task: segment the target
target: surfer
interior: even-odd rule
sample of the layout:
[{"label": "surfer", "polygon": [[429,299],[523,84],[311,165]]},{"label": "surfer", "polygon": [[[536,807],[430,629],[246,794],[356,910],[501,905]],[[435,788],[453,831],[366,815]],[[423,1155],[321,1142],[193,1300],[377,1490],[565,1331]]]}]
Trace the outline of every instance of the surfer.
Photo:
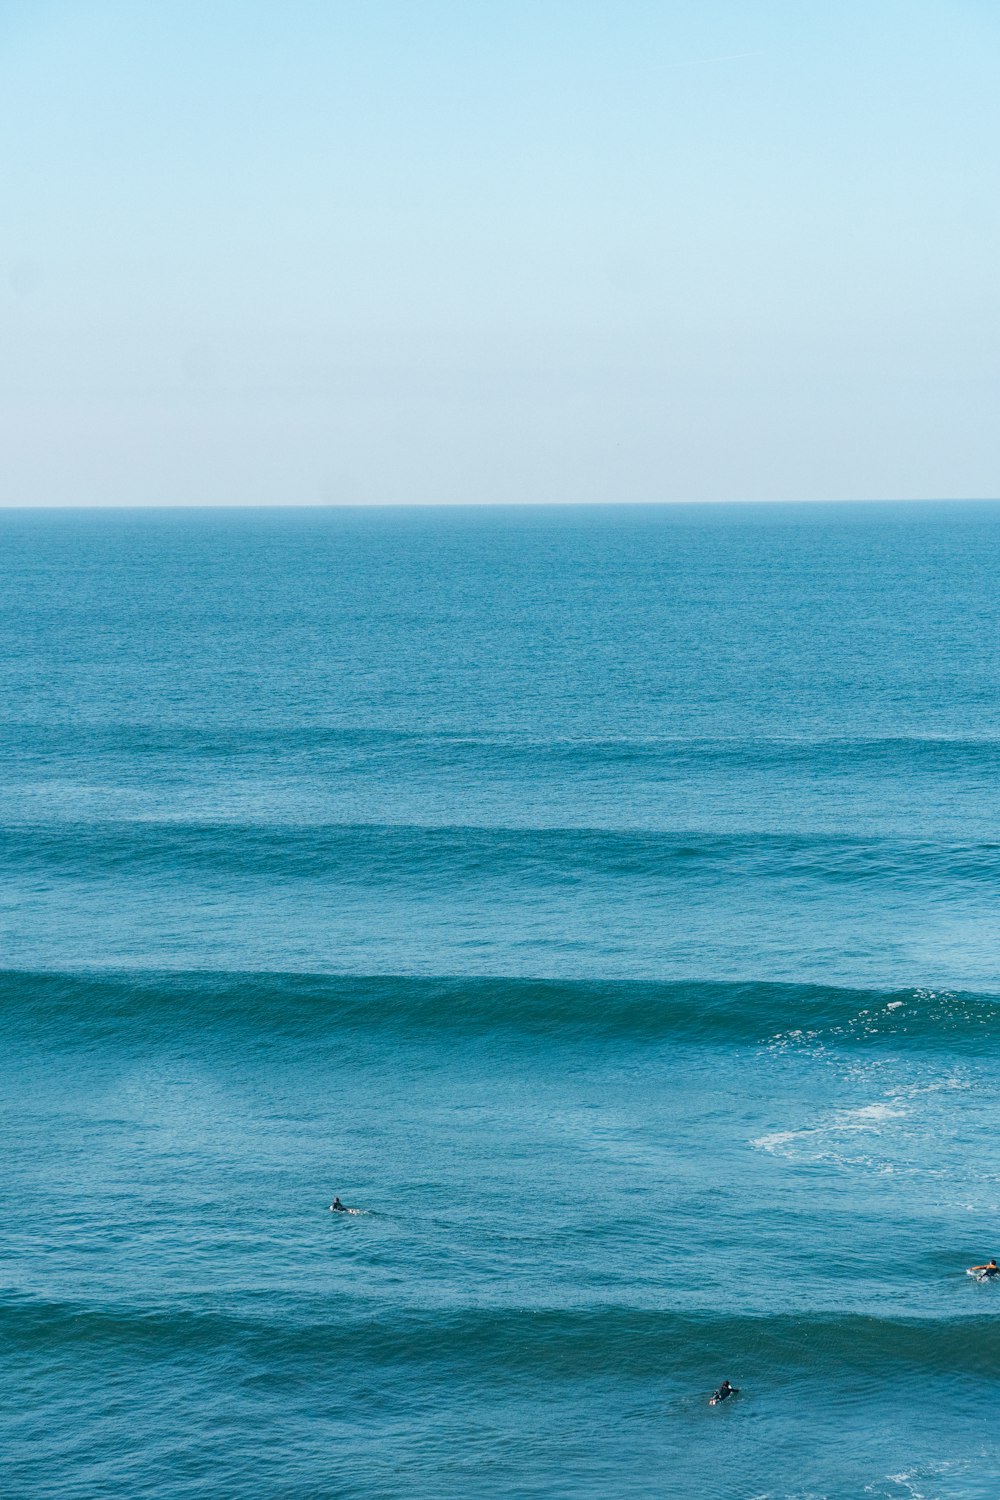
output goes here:
[{"label": "surfer", "polygon": [[330,1211],[348,1212],[347,1208],[342,1203],[338,1196],[336,1196],[333,1202],[330,1206]]},{"label": "surfer", "polygon": [[738,1388],[733,1387],[728,1380],[724,1380],[719,1387],[710,1398],[709,1403],[711,1405],[719,1404],[732,1396],[738,1394]]},{"label": "surfer", "polygon": [[1000,1268],[997,1263],[996,1259],[991,1259],[988,1263],[970,1268],[968,1274],[976,1276],[981,1280],[991,1279],[1000,1276]]}]

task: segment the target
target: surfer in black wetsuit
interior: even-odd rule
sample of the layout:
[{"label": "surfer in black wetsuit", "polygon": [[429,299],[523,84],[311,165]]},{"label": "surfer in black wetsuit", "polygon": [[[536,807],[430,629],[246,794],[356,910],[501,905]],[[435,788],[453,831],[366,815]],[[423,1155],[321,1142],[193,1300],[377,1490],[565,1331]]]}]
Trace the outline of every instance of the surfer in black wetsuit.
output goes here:
[{"label": "surfer in black wetsuit", "polygon": [[336,1196],[333,1202],[330,1206],[330,1211],[337,1211],[346,1212],[348,1211],[339,1198],[339,1196]]},{"label": "surfer in black wetsuit", "polygon": [[738,1388],[733,1387],[728,1380],[724,1380],[719,1387],[710,1398],[709,1404],[718,1404],[724,1401],[730,1397],[738,1394]]},{"label": "surfer in black wetsuit", "polygon": [[983,1265],[971,1267],[968,1273],[977,1276],[980,1280],[991,1279],[1000,1276],[1000,1267],[994,1258],[991,1261]]}]

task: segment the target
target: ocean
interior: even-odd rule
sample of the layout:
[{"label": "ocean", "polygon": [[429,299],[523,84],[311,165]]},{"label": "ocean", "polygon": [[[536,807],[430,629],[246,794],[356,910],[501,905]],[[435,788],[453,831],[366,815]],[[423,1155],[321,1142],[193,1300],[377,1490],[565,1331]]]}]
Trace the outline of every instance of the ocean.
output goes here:
[{"label": "ocean", "polygon": [[[477,1500],[481,1497],[708,1497],[719,1500],[992,1500],[1000,1493],[1000,1289],[963,1273],[1000,1252],[1000,907],[1000,504],[0,513],[0,1002],[3,1025],[0,1492],[14,1500]],[[706,1397],[726,1377],[741,1394],[717,1408]]]}]

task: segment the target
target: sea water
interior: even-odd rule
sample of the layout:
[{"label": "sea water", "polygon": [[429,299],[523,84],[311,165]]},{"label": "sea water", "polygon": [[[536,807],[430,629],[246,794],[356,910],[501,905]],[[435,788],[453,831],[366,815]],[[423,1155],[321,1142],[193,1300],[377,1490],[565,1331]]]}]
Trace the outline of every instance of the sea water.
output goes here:
[{"label": "sea water", "polygon": [[[7,514],[0,517],[0,1011],[3,1042],[2,1493],[16,1500],[320,1500],[324,1497],[714,1497],[718,1500],[994,1500],[1000,1492],[1000,1287],[975,1284],[964,1267],[999,1253],[1000,507],[985,505]],[[712,1409],[705,1398],[726,1377],[739,1399]],[[334,1193],[362,1213],[329,1213]]]}]

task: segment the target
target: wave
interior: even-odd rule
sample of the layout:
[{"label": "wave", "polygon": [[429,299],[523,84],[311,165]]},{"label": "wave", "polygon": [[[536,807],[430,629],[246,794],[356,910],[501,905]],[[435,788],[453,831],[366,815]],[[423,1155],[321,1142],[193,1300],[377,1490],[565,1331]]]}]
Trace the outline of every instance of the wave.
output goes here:
[{"label": "wave", "polygon": [[68,973],[0,971],[0,1009],[7,1029],[56,1043],[86,1033],[93,1039],[118,1041],[146,1030],[198,1034],[206,1044],[212,1033],[324,1037],[351,1032],[497,1034],[530,1035],[561,1043],[608,1039],[784,1046],[823,1041],[832,1045],[977,1052],[1000,1038],[1000,996],[926,989],[866,990],[817,985],[758,982],[553,981],[515,978],[442,978],[216,971]]},{"label": "wave", "polygon": [[513,730],[414,729],[387,725],[225,724],[203,725],[116,721],[112,723],[8,721],[0,724],[0,745],[39,755],[70,752],[158,754],[230,758],[234,753],[275,755],[286,768],[299,754],[365,751],[490,754],[552,758],[561,761],[605,763],[674,760],[732,759],[739,764],[845,756],[869,764],[899,757],[951,765],[960,760],[1000,764],[1000,735],[947,733],[844,734],[835,732],[788,734],[699,734],[541,735]]},{"label": "wave", "polygon": [[418,1308],[387,1310],[339,1298],[335,1309],[295,1307],[283,1316],[177,1307],[98,1307],[68,1302],[7,1299],[0,1304],[0,1328],[10,1349],[55,1354],[69,1348],[84,1356],[98,1348],[176,1355],[211,1350],[259,1357],[274,1369],[284,1360],[344,1359],[354,1366],[464,1367],[495,1373],[614,1378],[729,1371],[733,1376],[777,1379],[822,1378],[849,1370],[876,1380],[902,1375],[953,1373],[996,1380],[1000,1313],[948,1318],[895,1318],[833,1313],[757,1316],[709,1312],[702,1315],[607,1306],[574,1309],[528,1308]]},{"label": "wave", "polygon": [[874,882],[901,888],[946,884],[951,895],[961,886],[995,885],[1000,876],[1000,843],[892,838],[855,838],[815,835],[674,833],[593,828],[533,828],[330,823],[311,826],[228,822],[193,822],[150,820],[21,824],[0,828],[0,853],[7,867],[53,876],[71,874],[92,878],[108,873],[151,873],[168,876],[191,871],[273,881],[334,880],[341,884],[413,887],[425,882],[527,880],[566,885],[598,879],[673,885],[693,881],[764,880],[838,886]]}]

